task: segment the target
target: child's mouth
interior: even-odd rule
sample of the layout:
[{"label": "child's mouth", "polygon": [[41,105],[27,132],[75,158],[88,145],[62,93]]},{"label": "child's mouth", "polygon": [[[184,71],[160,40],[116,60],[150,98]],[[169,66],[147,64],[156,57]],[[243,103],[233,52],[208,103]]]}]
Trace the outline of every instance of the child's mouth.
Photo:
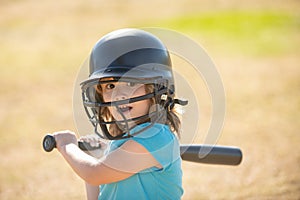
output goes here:
[{"label": "child's mouth", "polygon": [[118,110],[123,113],[128,112],[133,108],[130,106],[120,106]]}]

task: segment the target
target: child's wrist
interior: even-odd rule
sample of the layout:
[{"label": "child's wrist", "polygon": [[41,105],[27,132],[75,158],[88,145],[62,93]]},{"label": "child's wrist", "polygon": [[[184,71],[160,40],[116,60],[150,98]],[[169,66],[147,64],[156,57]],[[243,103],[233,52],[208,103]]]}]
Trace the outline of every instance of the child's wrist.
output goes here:
[{"label": "child's wrist", "polygon": [[60,153],[65,154],[69,152],[70,150],[71,149],[78,148],[78,145],[75,143],[67,143],[69,144],[65,144],[58,146],[57,145],[57,149]]}]

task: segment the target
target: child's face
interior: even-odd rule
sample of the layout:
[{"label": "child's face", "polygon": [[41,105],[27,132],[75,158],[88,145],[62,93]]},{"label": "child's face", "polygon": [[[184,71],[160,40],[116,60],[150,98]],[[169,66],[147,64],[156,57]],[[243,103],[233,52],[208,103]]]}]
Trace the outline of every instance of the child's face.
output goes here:
[{"label": "child's face", "polygon": [[[101,84],[103,99],[105,102],[109,102],[122,100],[136,97],[141,96],[146,94],[145,86],[146,85],[137,83],[119,82],[113,82],[109,83]],[[119,110],[114,106],[108,107],[109,110],[113,117],[118,121],[124,120],[124,119],[120,113],[121,112],[126,118],[127,119],[134,118],[148,114],[150,105],[150,101],[151,100],[147,99],[146,100],[138,101],[133,103],[121,105],[119,106]],[[133,122],[128,125],[133,126],[134,124]],[[104,80],[114,80],[108,78]]]}]

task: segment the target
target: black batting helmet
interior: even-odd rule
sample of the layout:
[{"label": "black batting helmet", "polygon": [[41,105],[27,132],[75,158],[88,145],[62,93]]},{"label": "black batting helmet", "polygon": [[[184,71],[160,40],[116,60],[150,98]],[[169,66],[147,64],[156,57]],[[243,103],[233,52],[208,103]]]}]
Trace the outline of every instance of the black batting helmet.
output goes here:
[{"label": "black batting helmet", "polygon": [[[128,125],[128,121],[148,121],[152,124],[159,121],[163,118],[163,111],[167,109],[171,109],[175,103],[182,103],[178,100],[174,100],[174,92],[175,92],[171,61],[168,50],[158,38],[151,34],[145,31],[137,29],[121,29],[110,33],[101,38],[95,45],[90,55],[89,62],[89,78],[81,83],[83,103],[86,112],[91,122],[95,128],[95,131],[100,137],[111,140],[131,137],[137,133],[131,134]],[[113,81],[131,82],[147,84],[153,84],[153,91],[144,95],[124,100],[108,102],[104,102],[95,89],[96,86],[102,83],[104,78],[113,78]],[[101,109],[111,106],[118,107],[125,104],[132,103],[150,98],[154,98],[158,106],[155,110],[148,114],[134,118],[117,121],[112,118],[108,119],[101,114]],[[125,128],[120,135],[115,135],[110,132],[108,127],[114,124],[123,124]],[[98,132],[98,125],[102,129]]]}]

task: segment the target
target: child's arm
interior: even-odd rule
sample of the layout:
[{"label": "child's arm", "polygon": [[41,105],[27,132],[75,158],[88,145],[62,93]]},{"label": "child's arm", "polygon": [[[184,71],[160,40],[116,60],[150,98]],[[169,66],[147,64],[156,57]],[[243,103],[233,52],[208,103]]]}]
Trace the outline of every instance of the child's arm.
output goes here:
[{"label": "child's arm", "polygon": [[110,183],[120,181],[125,179],[142,170],[155,166],[161,168],[160,164],[157,161],[143,146],[138,143],[134,141],[130,140],[123,144],[121,147],[110,153],[105,157],[99,160],[95,158],[88,155],[79,149],[77,145],[77,140],[75,134],[69,131],[60,132],[54,133],[56,142],[57,148],[62,155],[69,164],[78,175],[84,180],[88,183],[92,185],[98,185]]},{"label": "child's arm", "polygon": [[99,191],[99,186],[94,186],[87,183],[85,183],[86,187],[87,200],[98,200],[99,193],[100,189]]}]

